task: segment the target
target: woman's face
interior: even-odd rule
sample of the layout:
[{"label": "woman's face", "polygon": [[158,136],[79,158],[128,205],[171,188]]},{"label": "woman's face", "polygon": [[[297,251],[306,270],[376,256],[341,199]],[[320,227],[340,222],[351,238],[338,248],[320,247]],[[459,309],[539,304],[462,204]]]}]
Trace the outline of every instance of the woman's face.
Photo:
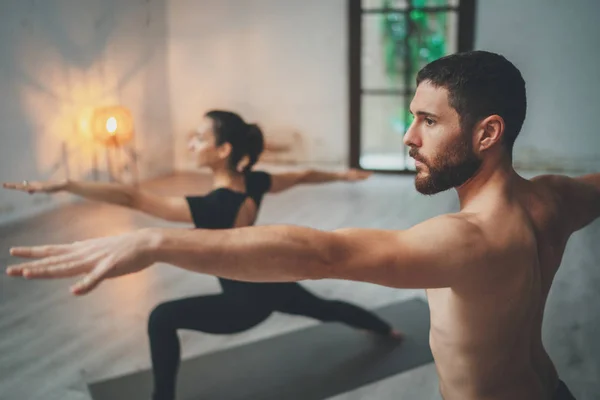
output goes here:
[{"label": "woman's face", "polygon": [[197,167],[203,167],[207,166],[214,169],[220,166],[225,165],[227,157],[226,153],[225,144],[217,147],[214,131],[214,121],[210,118],[204,117],[197,129],[191,133],[188,143],[188,150],[195,155],[196,163]]}]

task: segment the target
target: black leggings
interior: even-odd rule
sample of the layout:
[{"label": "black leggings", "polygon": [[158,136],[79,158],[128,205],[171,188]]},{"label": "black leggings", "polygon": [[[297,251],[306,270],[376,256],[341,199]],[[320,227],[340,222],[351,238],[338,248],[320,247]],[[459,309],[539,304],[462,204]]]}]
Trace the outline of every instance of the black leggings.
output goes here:
[{"label": "black leggings", "polygon": [[375,315],[357,306],[344,302],[319,298],[296,283],[287,283],[274,286],[275,290],[267,290],[254,297],[225,290],[223,294],[188,298],[162,303],[155,308],[150,315],[148,325],[154,380],[154,400],[171,400],[175,398],[176,377],[180,359],[180,345],[176,330],[185,329],[214,334],[229,334],[243,332],[263,322],[275,311],[314,318],[321,321],[337,321],[356,328],[368,330],[387,336],[391,331],[391,326]]}]

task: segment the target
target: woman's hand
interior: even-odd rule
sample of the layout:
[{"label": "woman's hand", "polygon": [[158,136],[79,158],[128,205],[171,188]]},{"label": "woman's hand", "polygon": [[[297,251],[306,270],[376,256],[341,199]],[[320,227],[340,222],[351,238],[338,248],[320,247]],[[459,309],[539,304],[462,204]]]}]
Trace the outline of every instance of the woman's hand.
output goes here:
[{"label": "woman's hand", "polygon": [[6,189],[21,191],[26,192],[30,194],[39,193],[55,193],[65,189],[68,183],[66,180],[62,181],[53,182],[53,181],[42,182],[34,181],[30,182],[30,181],[25,180],[20,183],[3,183],[3,187]]},{"label": "woman's hand", "polygon": [[365,180],[371,176],[373,172],[357,169],[350,169],[342,173],[342,176],[345,181],[349,181],[351,182]]}]

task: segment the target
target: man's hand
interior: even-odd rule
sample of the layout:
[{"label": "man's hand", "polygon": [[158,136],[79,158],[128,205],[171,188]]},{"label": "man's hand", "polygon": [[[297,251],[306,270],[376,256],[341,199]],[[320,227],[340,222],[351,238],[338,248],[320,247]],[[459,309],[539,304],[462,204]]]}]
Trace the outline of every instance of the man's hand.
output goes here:
[{"label": "man's hand", "polygon": [[112,278],[140,271],[152,265],[153,261],[149,251],[153,245],[154,237],[150,230],[142,230],[122,235],[81,241],[65,245],[54,245],[31,247],[19,247],[11,249],[11,255],[24,258],[36,258],[40,260],[10,266],[7,270],[7,274],[11,276],[20,276],[30,279],[40,279],[63,278],[74,276],[85,275],[81,280],[71,287],[71,292],[76,295],[82,295],[91,291],[105,279]]},{"label": "man's hand", "polygon": [[368,178],[372,175],[372,172],[362,170],[358,169],[349,169],[349,170],[342,173],[342,176],[345,181],[349,181],[351,182],[364,180]]},{"label": "man's hand", "polygon": [[43,182],[39,182],[35,181],[31,182],[25,180],[20,183],[3,183],[3,187],[6,189],[21,191],[26,192],[30,194],[39,193],[54,193],[65,189],[68,183],[65,179],[65,181],[52,182],[52,181]]}]

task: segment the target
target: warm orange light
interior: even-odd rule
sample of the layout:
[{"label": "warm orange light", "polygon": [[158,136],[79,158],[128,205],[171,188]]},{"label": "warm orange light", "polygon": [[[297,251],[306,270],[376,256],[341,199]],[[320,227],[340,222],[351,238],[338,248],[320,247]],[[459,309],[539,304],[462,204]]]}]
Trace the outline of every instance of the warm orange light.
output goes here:
[{"label": "warm orange light", "polygon": [[107,107],[95,109],[92,119],[92,127],[94,138],[99,141],[108,146],[118,146],[128,143],[133,137],[134,132],[133,125],[133,120],[128,109],[120,106]]},{"label": "warm orange light", "polygon": [[115,136],[114,135],[117,129],[117,121],[115,117],[109,117],[106,123],[106,129],[111,136]]}]

